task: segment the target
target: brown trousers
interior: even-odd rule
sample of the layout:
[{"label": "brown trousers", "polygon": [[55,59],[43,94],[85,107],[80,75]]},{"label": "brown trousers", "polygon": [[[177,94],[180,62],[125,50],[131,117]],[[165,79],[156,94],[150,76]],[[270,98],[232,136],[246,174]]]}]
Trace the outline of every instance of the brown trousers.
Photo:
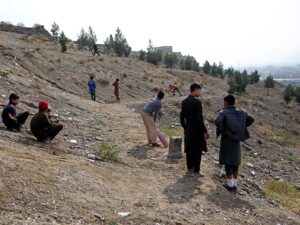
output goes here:
[{"label": "brown trousers", "polygon": [[148,114],[144,112],[142,112],[141,115],[146,129],[148,142],[149,144],[156,143],[157,143],[157,135],[156,126],[154,121],[152,117]]}]

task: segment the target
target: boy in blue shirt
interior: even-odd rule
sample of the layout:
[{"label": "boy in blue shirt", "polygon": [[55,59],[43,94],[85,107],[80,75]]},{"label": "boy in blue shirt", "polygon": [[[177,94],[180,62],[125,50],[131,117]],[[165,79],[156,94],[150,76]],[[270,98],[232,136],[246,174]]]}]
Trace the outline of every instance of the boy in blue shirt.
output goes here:
[{"label": "boy in blue shirt", "polygon": [[2,120],[4,124],[7,128],[9,130],[15,130],[20,131],[21,128],[27,119],[29,115],[29,112],[25,112],[23,113],[17,114],[16,110],[16,106],[20,103],[19,102],[20,97],[17,95],[13,93],[9,96],[9,102],[5,107],[2,112]]},{"label": "boy in blue shirt", "polygon": [[91,96],[92,100],[95,101],[96,99],[96,84],[94,80],[94,77],[91,76],[89,81],[88,84],[89,89]]},{"label": "boy in blue shirt", "polygon": [[158,115],[162,107],[162,103],[161,102],[164,97],[164,93],[163,92],[159,92],[156,99],[151,100],[148,104],[145,105],[141,114],[146,130],[148,142],[149,145],[153,147],[157,147],[161,146],[157,143],[157,131],[155,123]]}]

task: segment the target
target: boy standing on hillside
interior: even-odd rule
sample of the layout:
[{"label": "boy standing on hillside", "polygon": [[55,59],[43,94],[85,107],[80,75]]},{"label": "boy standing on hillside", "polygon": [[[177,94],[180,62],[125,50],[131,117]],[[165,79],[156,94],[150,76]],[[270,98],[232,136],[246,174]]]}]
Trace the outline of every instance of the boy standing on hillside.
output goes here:
[{"label": "boy standing on hillside", "polygon": [[98,54],[99,57],[101,55],[99,54],[97,44],[94,44],[93,48],[94,52],[93,51],[93,56],[96,54]]},{"label": "boy standing on hillside", "polygon": [[7,128],[9,130],[15,130],[13,129],[20,131],[21,128],[27,119],[29,115],[29,112],[20,113],[17,116],[16,107],[19,103],[19,101],[20,97],[17,95],[13,93],[9,96],[9,102],[5,107],[2,112],[2,120],[4,124]]},{"label": "boy standing on hillside", "polygon": [[249,133],[247,127],[251,125],[254,121],[254,118],[249,115],[244,111],[235,107],[235,99],[233,95],[229,95],[224,98],[224,108],[220,110],[215,120],[215,124],[217,127],[217,136],[221,134],[221,139],[219,159],[219,163],[225,166],[227,181],[226,189],[231,192],[237,190],[237,183],[239,168],[241,161],[241,152],[240,141],[243,141],[249,138]]},{"label": "boy standing on hillside", "polygon": [[96,84],[94,80],[94,78],[95,77],[91,76],[89,81],[88,84],[89,89],[91,97],[91,98],[94,102],[96,99]]},{"label": "boy standing on hillside", "polygon": [[31,131],[38,141],[46,143],[50,143],[63,128],[63,125],[56,123],[54,123],[50,122],[50,114],[51,110],[48,102],[43,100],[39,102],[39,111],[33,117],[30,123],[30,127]]},{"label": "boy standing on hillside", "polygon": [[207,148],[206,141],[209,137],[206,127],[204,123],[201,101],[197,98],[201,95],[201,87],[199,84],[193,83],[190,87],[191,94],[182,102],[182,108],[181,112],[180,117],[181,124],[184,129],[184,133],[185,135],[184,139],[186,156],[187,168],[188,169],[187,174],[192,176],[196,176],[203,177],[204,175],[200,172],[200,168],[202,152],[207,152]]},{"label": "boy standing on hillside", "polygon": [[120,95],[119,91],[120,93],[119,89],[120,89],[119,83],[119,79],[115,79],[117,80],[113,83],[114,89],[114,94],[116,97],[117,102],[119,99],[120,101],[119,93]]},{"label": "boy standing on hillside", "polygon": [[156,99],[155,100],[151,100],[147,105],[145,105],[141,114],[146,130],[147,134],[148,144],[153,147],[157,147],[161,146],[157,143],[157,131],[155,123],[158,115],[162,107],[162,103],[161,102],[164,97],[164,93],[163,92],[159,92]]}]

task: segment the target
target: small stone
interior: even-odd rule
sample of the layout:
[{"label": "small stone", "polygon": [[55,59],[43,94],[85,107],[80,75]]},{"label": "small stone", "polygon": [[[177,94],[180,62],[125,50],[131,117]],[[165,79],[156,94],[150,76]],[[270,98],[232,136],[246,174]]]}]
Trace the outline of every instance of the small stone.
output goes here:
[{"label": "small stone", "polygon": [[77,144],[77,140],[69,140],[69,142],[74,143],[72,144]]},{"label": "small stone", "polygon": [[274,179],[278,181],[282,178],[280,176],[278,176],[274,177]]},{"label": "small stone", "polygon": [[254,168],[254,165],[248,162],[246,165],[249,167]]},{"label": "small stone", "polygon": [[255,171],[252,170],[251,173],[252,176],[255,176],[256,175]]},{"label": "small stone", "polygon": [[120,215],[122,217],[126,217],[131,214],[129,213],[131,212],[119,212],[118,215]]},{"label": "small stone", "polygon": [[104,138],[100,137],[96,137],[96,140],[99,141],[104,141]]},{"label": "small stone", "polygon": [[169,148],[168,158],[181,158],[182,156],[182,137],[170,137],[170,141]]}]

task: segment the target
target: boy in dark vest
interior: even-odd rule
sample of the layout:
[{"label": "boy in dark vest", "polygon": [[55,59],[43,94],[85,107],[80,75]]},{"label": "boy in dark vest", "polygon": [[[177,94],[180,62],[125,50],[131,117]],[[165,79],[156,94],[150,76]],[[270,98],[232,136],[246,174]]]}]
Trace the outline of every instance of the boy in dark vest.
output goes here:
[{"label": "boy in dark vest", "polygon": [[241,151],[240,142],[245,140],[249,138],[249,133],[247,127],[251,125],[254,121],[254,118],[252,117],[246,112],[236,107],[235,106],[235,99],[233,95],[229,95],[224,98],[224,108],[220,110],[215,120],[215,124],[217,127],[218,132],[217,135],[221,135],[220,151],[219,158],[219,162],[221,165],[225,165],[226,174],[227,178],[227,183],[225,186],[226,189],[231,192],[237,191],[237,182],[239,171],[239,166],[241,162]]}]

